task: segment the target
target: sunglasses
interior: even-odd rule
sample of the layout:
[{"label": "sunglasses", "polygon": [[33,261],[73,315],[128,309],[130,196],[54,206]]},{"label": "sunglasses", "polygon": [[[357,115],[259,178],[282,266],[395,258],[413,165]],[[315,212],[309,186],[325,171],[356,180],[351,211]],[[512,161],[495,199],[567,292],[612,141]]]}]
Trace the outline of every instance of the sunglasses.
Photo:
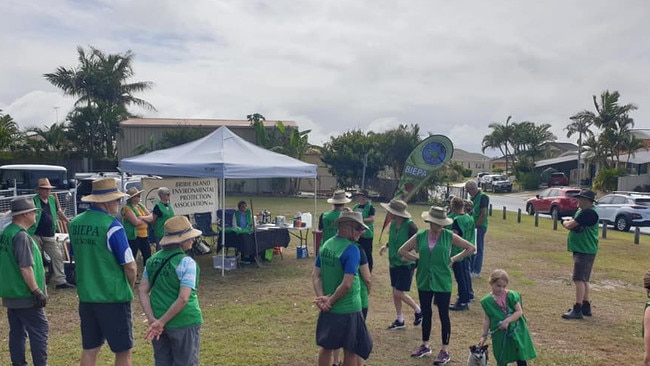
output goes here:
[{"label": "sunglasses", "polygon": [[366,230],[363,226],[358,225],[353,228],[353,229],[358,232],[362,232]]}]

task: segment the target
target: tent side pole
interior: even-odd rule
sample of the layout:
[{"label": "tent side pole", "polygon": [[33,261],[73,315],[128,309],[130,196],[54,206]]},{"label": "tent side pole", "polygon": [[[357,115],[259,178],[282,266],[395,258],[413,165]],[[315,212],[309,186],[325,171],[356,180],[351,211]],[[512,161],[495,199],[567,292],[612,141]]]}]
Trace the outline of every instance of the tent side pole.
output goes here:
[{"label": "tent side pole", "polygon": [[225,214],[226,216],[225,205],[225,176],[222,176],[221,181],[221,191],[220,189],[221,196],[220,200],[221,200],[220,204],[222,212],[222,229],[221,233],[222,247],[222,277],[225,277],[225,254],[226,250],[225,243],[225,225],[226,219]]}]

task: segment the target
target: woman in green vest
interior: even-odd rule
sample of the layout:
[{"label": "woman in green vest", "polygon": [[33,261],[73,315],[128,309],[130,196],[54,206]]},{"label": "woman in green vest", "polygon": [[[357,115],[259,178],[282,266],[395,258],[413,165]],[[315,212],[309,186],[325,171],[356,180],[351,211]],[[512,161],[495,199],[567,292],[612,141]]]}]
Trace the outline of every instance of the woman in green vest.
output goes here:
[{"label": "woman in green vest", "polygon": [[[472,244],[445,227],[451,225],[453,220],[447,217],[446,210],[441,207],[432,206],[429,211],[423,212],[421,216],[425,223],[429,223],[429,228],[420,231],[401,246],[398,252],[404,259],[409,261],[418,260],[416,279],[423,318],[422,323],[422,343],[410,356],[418,358],[433,353],[429,342],[432,323],[432,302],[436,303],[441,324],[442,344],[437,357],[434,361],[433,365],[446,365],[451,359],[448,348],[451,334],[451,323],[449,315],[449,309],[452,287],[452,275],[451,266],[456,262],[472,254],[476,250]],[[451,255],[452,246],[463,248],[461,252],[455,255]]]},{"label": "woman in green vest", "polygon": [[132,253],[134,258],[136,258],[139,250],[141,254],[144,266],[151,255],[151,247],[149,241],[148,228],[148,224],[153,222],[153,216],[145,206],[141,202],[141,196],[142,190],[139,190],[135,187],[131,187],[126,192],[128,195],[126,204],[122,209],[123,224]]},{"label": "woman in green vest", "polygon": [[192,247],[194,239],[202,234],[201,230],[194,229],[186,216],[175,216],[165,222],[165,235],[160,242],[162,249],[154,254],[147,263],[143,274],[143,278],[138,290],[141,305],[149,324],[145,338],[153,343],[155,365],[182,365],[199,366],[200,331],[203,320],[196,292],[198,287],[199,268],[194,260],[184,253]]},{"label": "woman in green vest", "polygon": [[164,225],[166,221],[170,218],[174,216],[174,211],[170,201],[170,192],[169,188],[165,187],[158,187],[158,195],[160,199],[156,204],[152,212],[153,213],[154,231],[154,237],[155,235],[157,249],[160,249],[159,244],[160,240],[164,235]]}]

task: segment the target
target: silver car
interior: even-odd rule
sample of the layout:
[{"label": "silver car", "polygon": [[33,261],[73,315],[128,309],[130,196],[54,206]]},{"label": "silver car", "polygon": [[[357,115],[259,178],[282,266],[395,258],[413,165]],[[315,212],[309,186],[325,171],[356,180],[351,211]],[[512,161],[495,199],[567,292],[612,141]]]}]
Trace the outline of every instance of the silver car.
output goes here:
[{"label": "silver car", "polygon": [[634,192],[625,192],[615,191],[614,193],[606,195],[598,200],[597,209],[601,223],[604,225],[613,225],[616,230],[623,231],[628,231],[632,226],[637,227],[643,227],[650,226],[650,193]]}]

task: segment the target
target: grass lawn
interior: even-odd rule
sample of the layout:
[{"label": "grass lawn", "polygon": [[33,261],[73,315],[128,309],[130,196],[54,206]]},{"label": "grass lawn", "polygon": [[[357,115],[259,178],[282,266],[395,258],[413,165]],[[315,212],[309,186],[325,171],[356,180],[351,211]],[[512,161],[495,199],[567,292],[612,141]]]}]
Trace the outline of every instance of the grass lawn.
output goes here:
[{"label": "grass lawn", "polygon": [[[571,281],[572,265],[571,254],[566,251],[566,232],[561,226],[554,232],[550,219],[539,219],[539,227],[535,227],[533,217],[523,215],[519,224],[515,213],[509,213],[506,221],[500,212],[495,209],[486,238],[486,250],[483,275],[472,283],[478,298],[488,293],[487,279],[492,268],[504,268],[511,276],[510,288],[522,293],[525,314],[538,354],[532,365],[624,365],[641,364],[643,356],[643,343],[640,335],[645,295],[641,278],[650,265],[650,237],[642,235],[640,245],[633,245],[633,233],[622,233],[609,230],[607,240],[602,238],[592,277],[593,317],[578,321],[569,321],[559,318],[574,302],[574,288]],[[201,268],[199,298],[205,322],[202,329],[201,365],[315,365],[318,351],[314,338],[317,310],[311,303],[314,296],[310,277],[313,265],[313,252],[309,259],[295,259],[297,239],[293,239],[282,260],[278,257],[261,268],[251,265],[228,272],[222,278],[220,270],[212,269],[212,254],[197,258]],[[430,365],[433,359],[411,359],[410,354],[421,339],[420,327],[410,326],[413,316],[409,309],[406,313],[407,329],[390,331],[385,328],[396,318],[390,292],[387,258],[378,255],[380,239],[377,232],[374,245],[375,264],[368,322],[368,327],[374,339],[374,350],[366,365]],[[55,290],[51,285],[49,302],[46,310],[50,323],[50,366],[78,364],[81,351],[76,292],[67,290]],[[481,334],[482,312],[479,303],[472,303],[468,312],[451,313],[452,325],[451,352],[453,365],[464,365],[469,345],[476,343]],[[313,212],[313,199],[289,198],[254,198],[254,210],[268,209],[275,215],[293,216],[296,211]],[[137,297],[133,304],[136,345],[133,351],[133,365],[153,365],[152,348],[143,338],[147,327]],[[4,307],[0,312],[0,365],[10,365],[7,341],[8,333],[5,311]],[[440,341],[440,326],[434,311],[432,343],[436,348]],[[112,365],[113,355],[105,345],[100,355],[99,365]],[[409,209],[419,227],[424,227],[419,214],[428,207],[412,205]],[[383,221],[386,212],[376,203],[378,227]],[[240,197],[229,197],[226,202],[233,208]],[[322,198],[317,209],[321,212],[329,207]],[[417,299],[415,284],[410,295]]]}]

